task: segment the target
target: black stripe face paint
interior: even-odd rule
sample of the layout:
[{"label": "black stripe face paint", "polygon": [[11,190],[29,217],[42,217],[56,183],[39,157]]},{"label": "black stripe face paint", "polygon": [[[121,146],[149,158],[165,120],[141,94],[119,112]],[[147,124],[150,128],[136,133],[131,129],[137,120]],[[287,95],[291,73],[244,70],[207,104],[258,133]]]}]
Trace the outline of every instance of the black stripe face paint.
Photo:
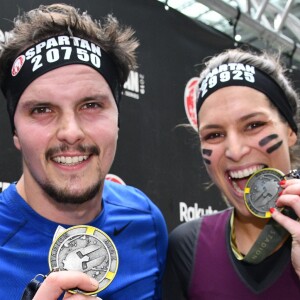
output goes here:
[{"label": "black stripe face paint", "polygon": [[278,138],[278,135],[276,134],[272,134],[264,138],[260,141],[259,140],[259,145],[262,146],[264,146],[274,139]]},{"label": "black stripe face paint", "polygon": [[[277,139],[279,136],[276,134],[272,134],[268,136],[259,141],[259,146],[263,147],[265,146],[275,139]],[[281,146],[283,142],[281,141],[280,141],[275,144],[269,147],[266,151],[270,154],[275,151]]]},{"label": "black stripe face paint", "polygon": [[[205,156],[209,156],[207,157],[211,156],[212,152],[212,150],[210,149],[202,149],[202,155]],[[211,165],[211,161],[209,159],[205,158],[203,158],[204,163],[209,165],[210,163]]]},{"label": "black stripe face paint", "polygon": [[212,164],[211,163],[211,161],[205,158],[203,158],[204,163],[208,165]]},{"label": "black stripe face paint", "polygon": [[284,142],[281,141],[272,146],[267,149],[267,153],[269,153],[269,154],[273,152],[279,148],[282,144]]},{"label": "black stripe face paint", "polygon": [[212,150],[210,149],[202,149],[202,155],[211,156],[212,152]]}]

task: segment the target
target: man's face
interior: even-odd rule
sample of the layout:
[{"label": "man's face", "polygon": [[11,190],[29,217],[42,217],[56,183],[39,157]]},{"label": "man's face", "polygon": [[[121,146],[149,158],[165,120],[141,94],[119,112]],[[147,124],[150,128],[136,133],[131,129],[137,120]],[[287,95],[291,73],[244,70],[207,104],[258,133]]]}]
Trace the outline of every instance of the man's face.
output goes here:
[{"label": "man's face", "polygon": [[24,179],[28,187],[32,186],[42,190],[56,201],[68,203],[82,203],[93,198],[100,189],[104,179],[110,168],[115,155],[118,135],[118,110],[109,86],[103,77],[96,71],[88,66],[80,65],[70,65],[53,70],[36,79],[26,88],[19,101],[14,118],[15,129],[14,144],[22,153],[23,159]]}]

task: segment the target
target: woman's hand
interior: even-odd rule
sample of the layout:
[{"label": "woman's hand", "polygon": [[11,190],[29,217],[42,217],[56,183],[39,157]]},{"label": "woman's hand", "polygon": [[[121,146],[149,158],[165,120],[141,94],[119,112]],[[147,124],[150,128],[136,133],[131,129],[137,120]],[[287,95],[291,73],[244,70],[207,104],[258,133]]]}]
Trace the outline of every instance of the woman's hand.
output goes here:
[{"label": "woman's hand", "polygon": [[60,297],[63,292],[66,292],[63,299],[74,300],[91,300],[100,299],[93,296],[84,295],[80,293],[74,294],[67,292],[70,289],[75,289],[77,288],[88,292],[92,292],[98,289],[99,284],[96,280],[81,272],[73,271],[60,271],[56,272],[52,272],[49,276],[48,275],[41,285],[34,297],[33,300],[56,300]]},{"label": "woman's hand", "polygon": [[[300,223],[296,220],[294,220],[284,215],[274,208],[270,209],[273,218],[287,230],[290,232],[292,239],[292,244],[291,257],[292,263],[296,272],[300,280]],[[281,186],[283,190],[278,199],[276,203],[277,207],[291,207],[300,219],[300,179],[290,179],[282,182]]]}]

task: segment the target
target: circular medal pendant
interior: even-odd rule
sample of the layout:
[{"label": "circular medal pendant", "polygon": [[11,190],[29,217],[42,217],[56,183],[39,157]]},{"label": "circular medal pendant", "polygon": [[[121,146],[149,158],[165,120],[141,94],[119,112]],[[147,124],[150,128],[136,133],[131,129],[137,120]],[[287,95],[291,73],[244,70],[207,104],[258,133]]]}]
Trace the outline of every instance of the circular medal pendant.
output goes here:
[{"label": "circular medal pendant", "polygon": [[282,189],[279,183],[284,178],[284,174],[280,171],[276,169],[270,168],[266,168],[258,171],[253,174],[248,180],[245,187],[244,192],[244,197],[245,203],[249,211],[254,215],[261,218],[270,218],[271,216],[269,209],[276,206],[275,203],[278,197],[279,193]]},{"label": "circular medal pendant", "polygon": [[92,226],[78,225],[69,228],[65,230],[56,237],[53,242],[50,249],[48,259],[50,270],[59,270],[57,271],[67,270],[80,271],[94,278],[99,282],[99,286],[97,290],[92,292],[87,292],[77,289],[69,290],[70,293],[81,293],[87,295],[95,294],[106,288],[111,283],[115,276],[118,268],[118,255],[117,250],[112,240],[102,231]]}]

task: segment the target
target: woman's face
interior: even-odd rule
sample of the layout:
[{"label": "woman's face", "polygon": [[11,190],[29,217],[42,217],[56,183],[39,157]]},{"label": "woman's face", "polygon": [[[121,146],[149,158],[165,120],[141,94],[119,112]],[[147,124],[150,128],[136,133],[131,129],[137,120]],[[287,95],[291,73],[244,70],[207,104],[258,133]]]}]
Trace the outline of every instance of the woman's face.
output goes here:
[{"label": "woman's face", "polygon": [[248,179],[256,170],[266,167],[280,169],[284,174],[288,173],[291,167],[289,152],[289,148],[296,143],[296,135],[290,128],[287,123],[283,122],[276,108],[272,106],[267,97],[262,93],[252,88],[239,86],[230,86],[218,90],[212,94],[206,99],[201,107],[199,114],[199,134],[201,145],[201,151],[206,168],[210,176],[214,182],[226,196],[231,204],[243,215],[250,215],[244,203],[244,194],[243,190]]}]

